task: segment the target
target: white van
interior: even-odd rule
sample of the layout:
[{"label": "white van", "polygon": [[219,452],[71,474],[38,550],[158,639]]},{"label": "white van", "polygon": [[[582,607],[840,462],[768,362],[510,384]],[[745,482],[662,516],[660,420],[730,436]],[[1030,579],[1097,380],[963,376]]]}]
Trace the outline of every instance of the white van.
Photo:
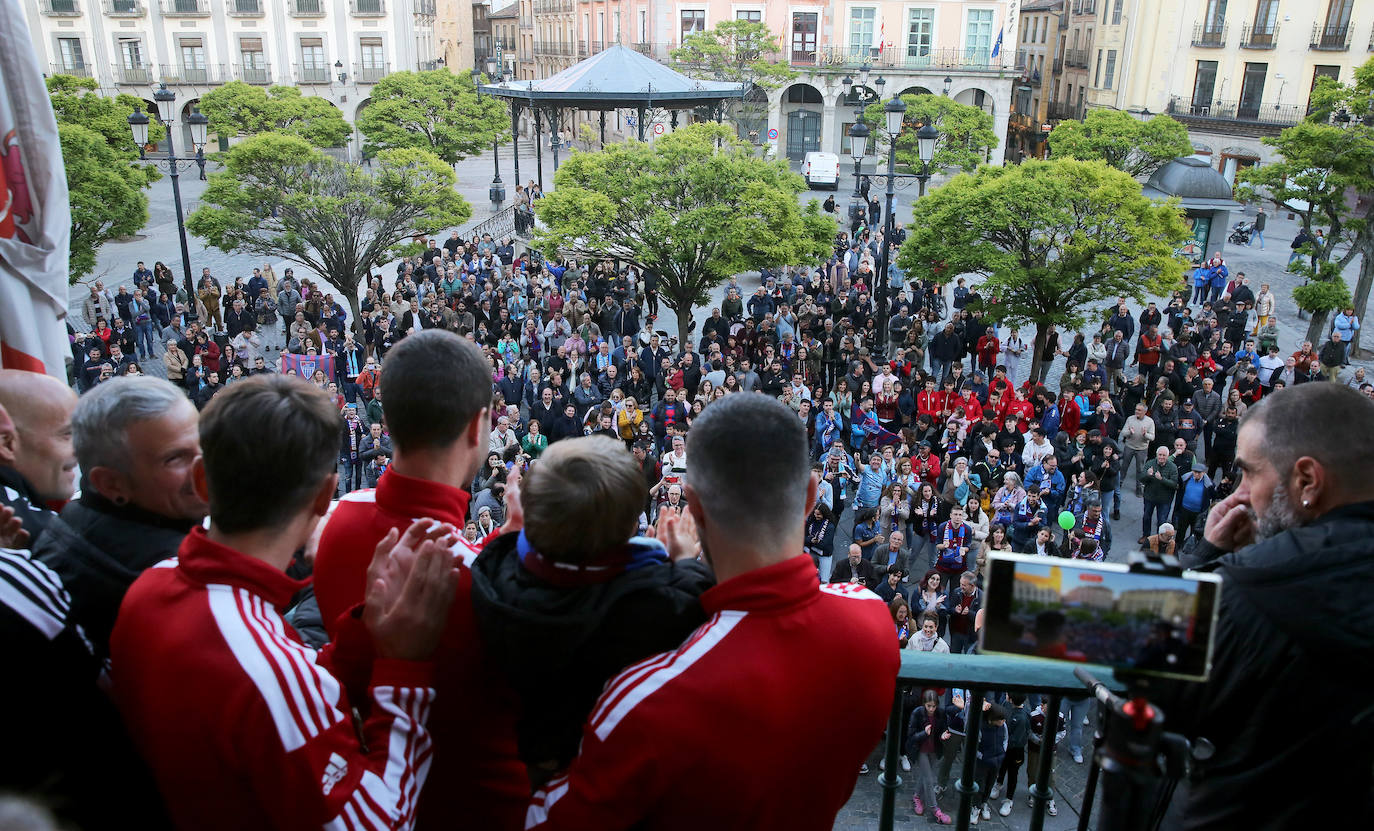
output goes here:
[{"label": "white van", "polygon": [[821,152],[808,152],[804,158],[802,174],[806,181],[808,187],[815,188],[824,186],[834,190],[838,188],[839,176],[839,159],[836,154]]}]

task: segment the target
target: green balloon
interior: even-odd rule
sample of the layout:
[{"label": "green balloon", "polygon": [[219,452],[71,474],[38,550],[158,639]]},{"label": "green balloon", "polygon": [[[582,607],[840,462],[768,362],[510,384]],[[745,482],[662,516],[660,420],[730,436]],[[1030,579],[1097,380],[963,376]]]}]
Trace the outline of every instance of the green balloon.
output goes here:
[{"label": "green balloon", "polygon": [[1075,519],[1073,514],[1068,511],[1062,511],[1058,517],[1058,523],[1065,531],[1072,530],[1075,525]]}]

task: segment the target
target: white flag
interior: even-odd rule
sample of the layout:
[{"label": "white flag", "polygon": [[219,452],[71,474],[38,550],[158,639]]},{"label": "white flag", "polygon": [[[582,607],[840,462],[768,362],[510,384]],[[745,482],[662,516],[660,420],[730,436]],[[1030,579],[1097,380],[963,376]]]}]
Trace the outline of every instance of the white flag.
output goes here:
[{"label": "white flag", "polygon": [[0,198],[0,367],[43,372],[66,380],[65,359],[71,354],[62,321],[67,312],[69,247],[71,218],[65,172],[55,118],[20,0],[0,0],[0,174],[4,180]]}]

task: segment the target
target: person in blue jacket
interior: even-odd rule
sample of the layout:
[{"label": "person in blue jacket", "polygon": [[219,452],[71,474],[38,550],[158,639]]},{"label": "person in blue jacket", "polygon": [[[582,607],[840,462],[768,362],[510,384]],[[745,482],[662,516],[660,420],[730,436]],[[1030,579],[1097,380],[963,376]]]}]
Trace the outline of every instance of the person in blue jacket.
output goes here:
[{"label": "person in blue jacket", "polygon": [[1210,283],[1211,293],[1209,298],[1214,305],[1219,301],[1227,285],[1230,271],[1218,251],[1213,257],[1211,264]]},{"label": "person in blue jacket", "polygon": [[1199,304],[1207,300],[1212,274],[1212,269],[1209,261],[1204,261],[1196,267],[1193,277],[1194,292],[1191,303]]},{"label": "person in blue jacket", "polygon": [[972,801],[970,824],[976,824],[979,813],[984,820],[992,819],[989,802],[989,794],[995,785],[997,776],[1006,755],[1008,744],[1007,714],[1002,705],[984,701],[984,726],[980,729],[975,769],[975,781],[978,787]]}]

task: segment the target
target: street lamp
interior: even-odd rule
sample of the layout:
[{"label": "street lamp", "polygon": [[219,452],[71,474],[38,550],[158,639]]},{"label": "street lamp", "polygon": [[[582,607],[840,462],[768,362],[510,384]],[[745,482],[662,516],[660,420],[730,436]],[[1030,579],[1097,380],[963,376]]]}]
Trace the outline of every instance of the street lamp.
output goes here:
[{"label": "street lamp", "polygon": [[920,186],[919,189],[918,198],[925,195],[926,184],[930,176],[930,164],[933,159],[936,141],[939,137],[939,130],[930,124],[925,124],[917,131],[917,144],[918,156],[922,164],[922,172],[916,176]]},{"label": "street lamp", "polygon": [[[506,198],[505,189],[499,170],[499,147],[496,135],[493,135],[493,154],[494,176],[489,189],[489,199],[495,207],[502,204]],[[480,83],[477,75],[478,71],[475,67],[472,71],[473,81],[480,102],[481,96]],[[495,67],[495,61],[489,58],[487,61],[488,77],[494,77]],[[498,77],[497,82],[501,81]]]},{"label": "street lamp", "polygon": [[334,67],[336,71],[336,76],[340,84],[345,84],[347,80],[347,74],[343,71],[344,67],[341,60],[336,60]]},{"label": "street lamp", "polygon": [[851,231],[856,230],[862,214],[867,206],[865,198],[861,191],[861,174],[860,170],[867,146],[867,142],[870,132],[868,126],[861,120],[856,120],[849,129],[850,149],[854,165],[854,187],[849,208]]},{"label": "street lamp", "polygon": [[[153,96],[161,122],[167,130],[168,153],[166,159],[157,163],[158,167],[169,172],[172,186],[182,259],[184,286],[187,295],[186,318],[189,322],[197,318],[195,311],[196,294],[192,280],[182,203],[179,186],[179,174],[182,169],[196,162],[196,158],[180,159],[176,157],[174,142],[174,123],[176,94],[163,83],[159,85]],[[149,119],[136,104],[134,111],[127,118],[133,137],[140,149],[140,159],[144,158],[144,148],[147,142],[149,129]],[[203,148],[207,138],[208,118],[196,109],[187,119],[193,146]]]}]

